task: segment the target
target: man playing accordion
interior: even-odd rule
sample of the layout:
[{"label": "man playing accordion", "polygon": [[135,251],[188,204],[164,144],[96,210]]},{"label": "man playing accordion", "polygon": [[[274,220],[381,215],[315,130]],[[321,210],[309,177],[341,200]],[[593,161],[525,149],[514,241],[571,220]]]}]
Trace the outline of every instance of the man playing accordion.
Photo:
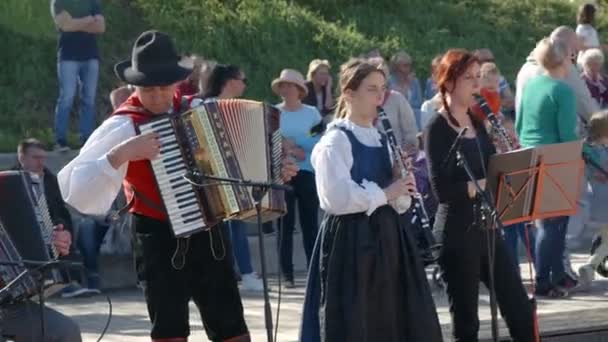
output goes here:
[{"label": "man playing accordion", "polygon": [[[115,74],[124,82],[135,86],[135,92],[91,136],[78,155],[58,175],[62,194],[67,202],[82,212],[89,214],[103,214],[107,211],[124,181],[127,198],[131,198],[135,240],[135,258],[138,279],[142,284],[152,326],[151,335],[153,341],[186,341],[189,334],[188,304],[191,298],[198,307],[209,339],[213,341],[250,341],[230,253],[223,258],[214,254],[210,244],[228,240],[222,226],[193,234],[186,240],[188,245],[177,248],[181,241],[172,234],[171,229],[150,164],[159,154],[162,146],[157,133],[136,134],[135,125],[145,122],[157,115],[189,109],[190,101],[180,98],[176,91],[177,84],[187,78],[192,71],[192,62],[187,58],[178,55],[169,36],[159,31],[148,31],[141,34],[134,44],[131,58],[115,65]],[[283,175],[288,178],[294,173],[294,165],[284,164]],[[181,262],[176,262],[176,254],[181,252]]]}]

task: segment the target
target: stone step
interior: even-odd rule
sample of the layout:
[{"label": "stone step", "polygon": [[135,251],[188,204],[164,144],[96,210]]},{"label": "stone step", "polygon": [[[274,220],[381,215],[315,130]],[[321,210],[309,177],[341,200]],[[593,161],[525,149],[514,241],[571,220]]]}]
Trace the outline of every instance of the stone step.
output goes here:
[{"label": "stone step", "polygon": [[99,258],[99,268],[101,284],[100,285],[103,290],[116,289],[128,288],[136,286],[137,282],[133,256],[131,255],[117,255],[101,254]]},{"label": "stone step", "polygon": [[[279,273],[279,261],[278,254],[277,233],[267,234],[264,237],[264,252],[266,263],[267,274],[274,275]],[[293,255],[294,273],[303,273],[307,272],[307,265],[302,240],[302,234],[296,231],[293,238]],[[248,236],[252,265],[255,271],[260,275],[262,274],[261,269],[261,255],[257,236]]]},{"label": "stone step", "polygon": [[[69,150],[71,151],[63,152],[49,151],[47,160],[46,164],[47,168],[53,172],[53,173],[57,173],[60,169],[68,163],[78,154],[78,150]],[[17,153],[0,153],[0,170],[3,170],[11,168],[17,163]]]}]

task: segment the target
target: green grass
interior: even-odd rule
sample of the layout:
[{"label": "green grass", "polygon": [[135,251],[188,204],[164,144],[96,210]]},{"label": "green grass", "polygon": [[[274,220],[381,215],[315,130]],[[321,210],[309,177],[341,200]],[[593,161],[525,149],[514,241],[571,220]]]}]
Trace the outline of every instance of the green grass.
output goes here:
[{"label": "green grass", "polygon": [[[509,80],[513,80],[519,67],[538,39],[546,35],[557,25],[575,25],[575,7],[570,1],[562,0],[436,0],[155,0],[103,0],[103,6],[108,31],[99,39],[102,57],[100,86],[98,92],[98,121],[102,121],[109,111],[108,93],[117,83],[112,71],[113,64],[129,55],[132,42],[141,31],[154,27],[171,33],[182,51],[194,52],[209,58],[242,66],[251,82],[246,97],[278,101],[270,92],[270,82],[284,67],[294,67],[305,73],[309,61],[314,58],[326,58],[333,62],[335,72],[346,58],[379,47],[385,56],[403,48],[413,56],[417,74],[422,80],[428,76],[429,64],[433,56],[451,47],[475,48],[488,47],[495,51],[499,66]],[[12,151],[18,140],[27,136],[36,136],[51,144],[53,113],[57,92],[56,69],[56,33],[49,12],[48,0],[1,0],[0,8],[0,60],[0,151]],[[76,132],[77,122],[74,118],[71,131]],[[71,135],[70,142],[77,142],[77,136]],[[603,17],[599,28],[607,26]]]}]

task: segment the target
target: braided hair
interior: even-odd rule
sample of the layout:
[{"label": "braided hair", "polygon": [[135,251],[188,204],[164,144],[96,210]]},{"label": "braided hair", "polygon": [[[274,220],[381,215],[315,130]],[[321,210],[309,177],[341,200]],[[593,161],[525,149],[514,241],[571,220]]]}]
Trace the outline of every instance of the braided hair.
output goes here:
[{"label": "braided hair", "polygon": [[[456,127],[460,127],[460,125],[453,115],[447,102],[447,94],[453,91],[457,80],[466,72],[471,65],[480,63],[477,57],[469,51],[462,49],[449,49],[442,57],[434,72],[433,76],[438,88],[443,106],[446,111],[449,122]],[[467,113],[473,122],[478,121],[468,110]]]}]

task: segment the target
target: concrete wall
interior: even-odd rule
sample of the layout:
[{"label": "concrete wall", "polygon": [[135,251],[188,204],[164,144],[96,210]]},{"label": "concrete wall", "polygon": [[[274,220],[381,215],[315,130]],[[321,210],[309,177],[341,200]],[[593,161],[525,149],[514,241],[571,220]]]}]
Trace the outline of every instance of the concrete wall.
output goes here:
[{"label": "concrete wall", "polygon": [[[133,259],[131,255],[114,255],[102,254],[100,258],[100,272],[102,275],[102,288],[118,288],[134,286],[136,282]],[[278,270],[278,263],[276,233],[265,235],[264,239],[267,270],[268,274],[276,274]],[[47,166],[50,170],[56,173],[73,158],[77,155],[77,151],[70,151],[65,153],[53,152],[49,152],[49,156]],[[248,231],[250,252],[254,269],[259,274],[261,274],[260,251],[255,226],[252,225]],[[297,272],[306,272],[306,261],[302,245],[301,235],[297,229],[294,238],[294,270]],[[0,154],[0,170],[10,168],[16,163],[16,154],[8,153]],[[107,249],[109,248],[102,248],[102,252]],[[75,224],[79,221],[75,218]]]}]

